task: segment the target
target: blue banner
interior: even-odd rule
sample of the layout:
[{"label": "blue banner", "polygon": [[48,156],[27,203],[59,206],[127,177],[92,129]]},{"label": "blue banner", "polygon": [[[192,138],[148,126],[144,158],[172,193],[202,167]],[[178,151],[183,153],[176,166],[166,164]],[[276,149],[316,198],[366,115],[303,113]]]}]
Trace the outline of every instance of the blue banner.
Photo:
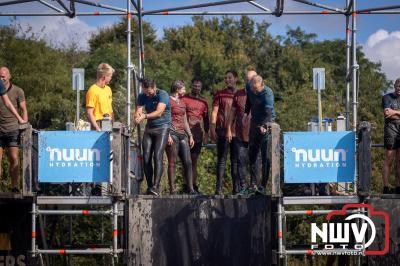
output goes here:
[{"label": "blue banner", "polygon": [[342,132],[290,132],[284,133],[284,177],[285,183],[316,183],[339,182],[354,182],[355,178],[355,136],[353,132],[347,131]]},{"label": "blue banner", "polygon": [[50,131],[46,132],[39,132],[38,140],[39,158],[39,163],[38,176],[39,182],[59,183],[70,182],[109,182],[110,178],[110,136],[108,132],[85,131]]}]

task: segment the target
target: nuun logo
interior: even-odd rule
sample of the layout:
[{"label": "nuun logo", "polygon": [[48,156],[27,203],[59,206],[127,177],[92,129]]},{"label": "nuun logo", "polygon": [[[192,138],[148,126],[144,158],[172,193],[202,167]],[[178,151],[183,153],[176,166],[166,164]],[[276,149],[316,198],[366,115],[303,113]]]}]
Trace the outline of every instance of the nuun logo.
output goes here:
[{"label": "nuun logo", "polygon": [[294,146],[291,151],[295,154],[295,167],[309,168],[338,167],[346,167],[347,154],[345,149],[340,149],[296,149]]},{"label": "nuun logo", "polygon": [[88,148],[81,149],[77,149],[55,148],[47,147],[46,150],[49,154],[49,160],[50,158],[49,166],[52,167],[92,167],[94,166],[99,167],[100,165],[101,155],[100,150],[96,149],[86,149]]}]

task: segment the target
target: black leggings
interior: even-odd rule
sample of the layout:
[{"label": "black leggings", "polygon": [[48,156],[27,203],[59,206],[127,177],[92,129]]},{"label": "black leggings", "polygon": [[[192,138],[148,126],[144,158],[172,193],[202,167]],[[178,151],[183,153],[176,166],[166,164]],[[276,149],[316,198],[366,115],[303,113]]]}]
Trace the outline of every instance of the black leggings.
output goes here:
[{"label": "black leggings", "polygon": [[235,194],[239,192],[243,189],[247,187],[246,180],[248,161],[248,142],[243,141],[238,138],[232,138],[233,148],[231,151],[232,153],[236,154],[237,160],[237,167],[236,176],[232,176],[233,188],[233,194]]},{"label": "black leggings", "polygon": [[[249,140],[249,150],[250,172],[251,180],[250,182],[251,186],[261,185],[264,189],[268,181],[271,161],[271,156],[270,145],[271,137],[270,133],[261,134],[260,130],[256,124],[251,123],[250,129]],[[260,163],[258,159],[260,155],[261,152],[262,167],[261,170],[261,184],[258,184],[258,176],[260,172]]]},{"label": "black leggings", "polygon": [[[144,171],[149,189],[152,188],[159,192],[160,182],[163,170],[163,154],[167,143],[169,132],[170,131],[169,127],[162,127],[148,128],[146,127],[143,137],[142,143],[143,149]],[[153,176],[153,172],[152,157],[154,162],[154,179]]]},{"label": "black leggings", "polygon": [[178,155],[181,160],[184,172],[184,176],[188,190],[187,192],[193,191],[192,165],[191,158],[190,148],[187,135],[171,132],[171,138],[173,139],[173,143],[169,146],[167,146],[166,151],[168,159],[168,176],[169,180],[170,192],[172,193],[176,192],[175,189],[175,178],[176,162]]},{"label": "black leggings", "polygon": [[230,156],[231,168],[230,166],[231,172],[232,180],[236,180],[238,175],[237,170],[237,165],[238,155],[234,150],[234,143],[236,140],[236,138],[233,138],[231,142],[228,141],[226,137],[220,136],[218,136],[217,143],[217,170],[216,189],[216,193],[220,193],[222,189],[222,185],[225,171],[225,166],[227,158],[228,151],[230,148]]}]

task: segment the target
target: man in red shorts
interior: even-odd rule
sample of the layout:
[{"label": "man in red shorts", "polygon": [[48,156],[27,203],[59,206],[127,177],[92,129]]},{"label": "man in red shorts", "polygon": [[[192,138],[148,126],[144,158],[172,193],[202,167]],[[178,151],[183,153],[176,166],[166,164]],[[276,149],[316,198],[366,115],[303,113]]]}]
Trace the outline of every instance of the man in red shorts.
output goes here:
[{"label": "man in red shorts", "polygon": [[186,113],[190,129],[195,143],[191,150],[191,154],[193,177],[193,187],[196,192],[199,192],[197,181],[197,161],[200,154],[203,142],[204,144],[208,144],[209,119],[208,112],[208,104],[205,98],[200,95],[202,87],[202,81],[198,78],[192,78],[191,87],[191,92],[183,97],[182,99],[186,106]]}]

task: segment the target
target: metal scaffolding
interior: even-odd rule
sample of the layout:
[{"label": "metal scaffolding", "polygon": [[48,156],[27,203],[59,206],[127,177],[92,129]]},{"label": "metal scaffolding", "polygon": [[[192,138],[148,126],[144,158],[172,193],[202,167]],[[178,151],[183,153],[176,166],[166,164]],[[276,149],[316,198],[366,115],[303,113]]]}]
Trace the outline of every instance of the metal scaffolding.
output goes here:
[{"label": "metal scaffolding", "polygon": [[[109,197],[73,197],[73,206],[88,206],[89,203],[92,206],[102,206],[110,208],[105,210],[81,209],[79,210],[75,209],[46,209],[49,205],[56,206],[64,206],[71,205],[71,196],[61,197],[63,196],[54,197],[38,196],[32,204],[32,208],[31,217],[32,221],[31,244],[31,253],[33,257],[44,254],[57,254],[61,255],[76,254],[74,255],[83,254],[101,254],[110,255],[112,260],[112,265],[114,265],[115,261],[119,254],[123,253],[123,249],[118,247],[118,216],[123,216],[123,211],[118,206],[118,202],[114,200],[114,201]],[[44,249],[39,249],[36,242],[37,235],[37,224],[36,219],[44,215],[68,215],[97,216],[99,215],[111,217],[112,233],[112,245],[108,248],[96,248],[74,249],[47,249],[45,245]],[[41,226],[41,233],[43,234],[44,230]]]}]

